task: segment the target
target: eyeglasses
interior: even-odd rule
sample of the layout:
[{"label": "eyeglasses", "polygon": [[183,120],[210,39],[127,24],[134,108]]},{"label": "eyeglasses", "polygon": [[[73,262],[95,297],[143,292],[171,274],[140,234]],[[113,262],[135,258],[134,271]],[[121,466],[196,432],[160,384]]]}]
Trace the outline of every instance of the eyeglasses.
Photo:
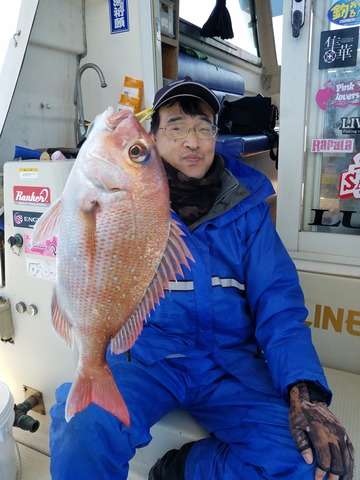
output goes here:
[{"label": "eyeglasses", "polygon": [[166,135],[170,138],[179,139],[185,138],[191,130],[194,130],[196,134],[199,138],[207,139],[214,138],[218,131],[218,127],[214,125],[203,125],[192,128],[184,124],[175,124],[165,127],[159,127],[159,131],[161,129],[165,131]]}]

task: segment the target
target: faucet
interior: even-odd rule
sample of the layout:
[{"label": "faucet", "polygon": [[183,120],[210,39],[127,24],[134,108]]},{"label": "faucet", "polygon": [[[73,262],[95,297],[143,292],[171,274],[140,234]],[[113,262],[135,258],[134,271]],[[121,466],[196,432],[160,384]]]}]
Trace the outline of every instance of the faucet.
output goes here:
[{"label": "faucet", "polygon": [[107,86],[102,70],[94,63],[86,63],[80,67],[77,73],[76,78],[76,94],[75,103],[77,106],[77,112],[78,118],[76,132],[77,139],[78,145],[82,143],[86,136],[86,132],[87,130],[85,124],[83,103],[81,85],[81,79],[83,72],[87,69],[91,68],[95,70],[98,74],[100,81],[101,87],[104,88]]}]

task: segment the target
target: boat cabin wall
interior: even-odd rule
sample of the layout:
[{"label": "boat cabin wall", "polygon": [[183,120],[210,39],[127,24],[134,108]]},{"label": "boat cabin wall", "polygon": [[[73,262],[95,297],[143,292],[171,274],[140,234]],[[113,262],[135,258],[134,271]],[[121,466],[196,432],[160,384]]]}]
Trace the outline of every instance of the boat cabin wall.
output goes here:
[{"label": "boat cabin wall", "polygon": [[[144,96],[144,103],[150,104],[155,89],[153,69],[148,67],[153,61],[153,45],[152,18],[150,14],[150,2],[132,0],[129,9],[129,17],[130,31],[119,34],[111,34],[109,18],[109,3],[97,0],[40,0],[38,6],[24,59],[6,120],[0,136],[0,168],[5,162],[14,159],[15,145],[33,149],[43,149],[57,147],[73,148],[77,147],[76,128],[77,121],[76,98],[76,77],[79,67],[87,63],[94,63],[102,70],[107,84],[107,88],[101,88],[99,78],[95,70],[91,68],[83,72],[81,79],[82,93],[85,119],[91,122],[97,114],[101,113],[109,106],[116,108],[123,85],[125,75],[142,79],[146,85]],[[9,76],[13,72],[9,69]]]},{"label": "boat cabin wall", "polygon": [[[2,164],[14,158],[15,145],[33,149],[56,145],[61,146],[74,146],[74,135],[75,107],[73,102],[75,81],[78,58],[84,51],[83,10],[82,0],[65,0],[61,2],[40,0],[33,25],[21,70],[8,113],[0,138],[0,160]],[[9,68],[9,75],[13,72]],[[20,23],[19,29],[23,28]]]}]

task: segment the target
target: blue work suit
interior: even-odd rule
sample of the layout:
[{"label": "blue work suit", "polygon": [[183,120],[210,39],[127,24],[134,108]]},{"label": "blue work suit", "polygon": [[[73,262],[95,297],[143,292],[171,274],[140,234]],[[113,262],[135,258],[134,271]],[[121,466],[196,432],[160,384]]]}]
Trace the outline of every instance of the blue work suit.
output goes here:
[{"label": "blue work suit", "polygon": [[222,189],[212,209],[199,221],[188,228],[181,222],[187,244],[195,260],[179,280],[171,284],[171,290],[150,315],[139,338],[131,351],[132,361],[127,363],[124,355],[108,355],[108,362],[118,386],[129,408],[131,423],[129,430],[115,417],[93,404],[66,423],[64,416],[64,408],[70,384],[64,384],[57,390],[57,401],[50,411],[52,419],[50,437],[52,479],[122,480],[127,478],[128,463],[138,448],[146,445],[151,441],[150,429],[160,418],[175,408],[185,408],[209,433],[210,437],[194,443],[186,460],[185,480],[224,479],[313,480],[316,464],[307,465],[295,447],[290,435],[288,420],[288,386],[302,379],[312,381],[330,394],[323,370],[311,341],[310,329],[304,324],[307,314],[296,270],[273,225],[265,199],[273,193],[272,185],[264,175],[234,159],[224,157],[226,169],[223,175]]}]

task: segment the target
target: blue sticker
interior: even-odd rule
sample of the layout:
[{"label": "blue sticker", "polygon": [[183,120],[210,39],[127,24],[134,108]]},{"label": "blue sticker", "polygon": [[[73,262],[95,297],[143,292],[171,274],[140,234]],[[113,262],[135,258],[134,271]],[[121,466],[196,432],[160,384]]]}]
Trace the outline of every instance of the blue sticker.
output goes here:
[{"label": "blue sticker", "polygon": [[128,0],[109,0],[110,29],[112,34],[120,33],[129,31],[128,8]]},{"label": "blue sticker", "polygon": [[13,226],[15,227],[26,228],[34,228],[35,225],[40,217],[41,217],[42,213],[36,212],[23,211],[15,210],[17,211],[13,211]]},{"label": "blue sticker", "polygon": [[356,25],[360,23],[360,2],[351,0],[339,1],[339,0],[333,4],[333,5],[328,11],[328,17],[329,21],[335,24],[343,26],[350,25]]}]

